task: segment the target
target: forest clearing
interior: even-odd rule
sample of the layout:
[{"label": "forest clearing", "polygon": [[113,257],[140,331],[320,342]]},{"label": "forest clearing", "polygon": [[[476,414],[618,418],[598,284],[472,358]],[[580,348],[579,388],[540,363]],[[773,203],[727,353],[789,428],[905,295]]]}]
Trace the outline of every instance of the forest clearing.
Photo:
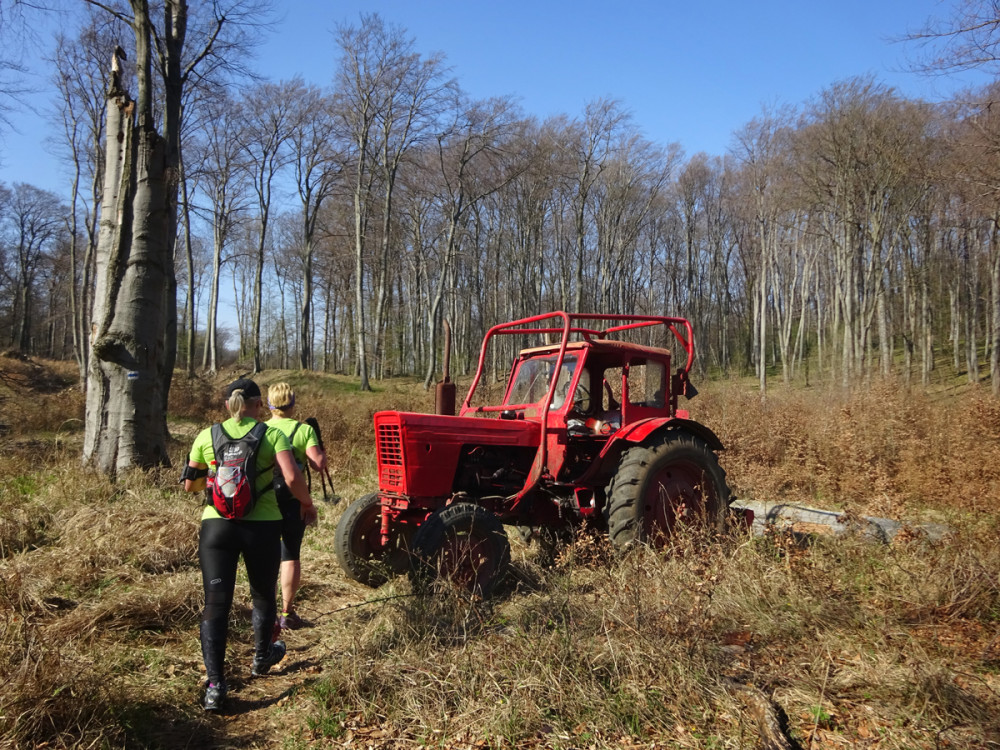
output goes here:
[{"label": "forest clearing", "polygon": [[[260,77],[251,64],[273,4],[254,0],[87,2],[61,19],[50,47],[26,43],[33,60],[45,58],[61,133],[54,147],[72,179],[55,192],[23,180],[0,188],[0,407],[0,748],[348,748],[998,748],[1000,743],[1000,212],[999,3],[970,0],[901,39],[924,51],[913,61],[920,72],[993,71],[982,83],[935,101],[909,95],[868,73],[835,80],[792,106],[766,107],[737,127],[724,154],[687,153],[681,143],[648,138],[628,103],[612,95],[589,98],[578,112],[527,112],[516,95],[466,89],[442,52],[425,52],[405,28],[375,12],[333,22],[327,61],[308,76]],[[224,417],[219,391],[249,373],[264,387],[287,381],[324,431],[334,492],[306,537],[298,611],[308,623],[272,648],[269,585],[256,585],[256,658],[248,580],[240,580],[225,641],[229,594],[199,552],[200,486],[180,474],[196,434]],[[451,554],[435,524],[451,511],[488,514],[496,544],[488,597],[419,585],[420,569]],[[670,313],[680,351],[643,338],[644,364],[595,330],[568,347],[569,318]],[[727,522],[728,491],[743,503],[826,509],[843,533],[833,536]],[[504,344],[487,363],[484,337],[506,321],[536,321],[543,310],[570,310],[558,352],[545,327],[522,353]],[[414,415],[373,426],[376,411],[432,412],[431,386],[452,355],[459,394],[473,383],[460,417]],[[0,0],[0,38],[11,42],[45,11]],[[358,570],[403,538],[399,575],[361,585]],[[202,572],[216,666],[225,643],[231,673],[201,666]],[[1,51],[0,130],[24,65]],[[467,409],[481,374],[505,401]],[[501,522],[575,534],[537,540],[505,532]],[[246,402],[235,387],[233,418],[264,410],[256,383]],[[221,444],[211,440],[187,465],[206,474]],[[284,476],[307,515],[312,507],[290,462]],[[462,417],[497,416],[473,441]],[[246,475],[269,489],[267,451]],[[871,534],[870,516],[892,523],[892,537]],[[377,471],[377,455],[397,450],[395,469]],[[416,490],[408,481],[415,465],[430,479]],[[240,551],[269,557],[257,536]],[[560,525],[574,510],[593,524]],[[233,537],[248,528],[211,519]],[[345,565],[357,539],[373,543]]]},{"label": "forest clearing", "polygon": [[[888,545],[856,533],[804,542],[779,533],[753,537],[741,530],[709,540],[682,532],[664,552],[644,550],[618,559],[601,539],[582,536],[561,549],[554,566],[546,567],[512,534],[512,576],[490,601],[414,596],[404,575],[373,591],[348,579],[335,560],[332,535],[347,502],[376,487],[371,415],[382,408],[431,411],[433,398],[415,378],[378,381],[368,394],[346,377],[265,370],[260,383],[289,380],[300,394],[303,412],[322,423],[339,503],[320,503],[320,521],[306,534],[299,612],[312,625],[287,636],[289,654],[272,675],[251,680],[249,602],[245,584],[238,585],[229,650],[233,669],[229,707],[221,716],[207,715],[199,704],[203,675],[197,634],[202,595],[197,562],[198,500],[178,489],[176,468],[128,474],[116,483],[80,466],[83,400],[72,364],[3,358],[4,449],[0,461],[0,680],[0,744],[15,747],[431,747],[450,748],[771,747],[760,733],[764,713],[786,723],[787,748],[980,748],[1000,744],[1000,555],[996,501],[1000,484],[1000,404],[980,389],[910,391],[891,381],[848,393],[820,388],[772,388],[766,403],[743,381],[704,383],[691,415],[714,429],[727,447],[720,457],[737,498],[789,502],[913,522]],[[175,379],[169,410],[172,461],[178,467],[195,432],[220,417],[213,397],[220,381]],[[938,542],[915,530],[918,523],[946,523],[952,533]]]}]

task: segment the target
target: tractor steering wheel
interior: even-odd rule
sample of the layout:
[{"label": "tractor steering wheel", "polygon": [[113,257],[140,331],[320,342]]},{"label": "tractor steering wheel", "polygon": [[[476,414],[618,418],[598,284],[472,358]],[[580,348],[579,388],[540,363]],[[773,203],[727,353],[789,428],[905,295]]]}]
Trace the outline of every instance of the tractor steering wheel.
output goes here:
[{"label": "tractor steering wheel", "polygon": [[578,383],[574,396],[573,409],[582,413],[588,410],[584,408],[591,399],[590,391],[581,383]]}]

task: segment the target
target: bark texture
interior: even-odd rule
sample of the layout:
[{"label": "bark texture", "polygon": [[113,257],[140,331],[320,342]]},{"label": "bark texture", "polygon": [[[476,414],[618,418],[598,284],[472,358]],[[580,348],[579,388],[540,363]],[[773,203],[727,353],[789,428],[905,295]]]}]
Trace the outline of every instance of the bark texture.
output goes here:
[{"label": "bark texture", "polygon": [[[92,355],[88,366],[84,462],[112,475],[129,468],[169,464],[166,448],[165,370],[173,361],[165,355],[169,307],[167,297],[173,290],[171,195],[166,142],[152,126],[152,117],[143,116],[143,90],[137,104],[122,86],[117,73],[113,73],[107,99],[108,134],[104,190],[97,258],[97,281],[90,341]],[[139,50],[140,65],[148,63],[149,47]],[[149,19],[136,17],[136,37],[142,37],[141,25]]]}]

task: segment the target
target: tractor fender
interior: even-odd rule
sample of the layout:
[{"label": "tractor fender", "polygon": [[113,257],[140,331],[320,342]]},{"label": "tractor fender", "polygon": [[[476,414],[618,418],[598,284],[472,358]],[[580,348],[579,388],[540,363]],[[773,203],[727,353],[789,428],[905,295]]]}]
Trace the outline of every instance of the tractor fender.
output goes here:
[{"label": "tractor fender", "polygon": [[675,431],[686,432],[702,439],[712,450],[719,451],[724,450],[724,445],[715,433],[703,424],[692,420],[679,418],[651,418],[632,423],[624,427],[615,433],[603,452],[607,453],[614,443],[625,442],[638,444],[644,442],[652,435]]}]

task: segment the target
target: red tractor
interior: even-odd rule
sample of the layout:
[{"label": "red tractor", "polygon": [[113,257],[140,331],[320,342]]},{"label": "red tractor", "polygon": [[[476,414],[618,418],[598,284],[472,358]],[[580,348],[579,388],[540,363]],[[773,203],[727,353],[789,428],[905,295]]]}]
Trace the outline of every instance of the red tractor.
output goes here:
[{"label": "red tractor", "polygon": [[[387,411],[374,414],[379,489],[349,505],[338,525],[334,543],[340,564],[352,579],[375,587],[392,577],[409,569],[418,583],[440,575],[473,592],[488,596],[508,565],[510,550],[504,524],[532,530],[540,539],[554,539],[584,524],[607,533],[619,552],[638,542],[661,543],[679,522],[699,522],[722,528],[731,496],[715,452],[724,448],[715,434],[678,407],[678,396],[692,397],[697,393],[687,378],[695,355],[691,322],[675,317],[554,312],[496,325],[484,337],[477,370],[458,416]],[[551,342],[521,350],[514,360],[502,396],[489,403],[490,384],[483,382],[490,349],[516,335]],[[674,372],[669,349],[627,342],[639,332],[649,340],[676,339],[684,355]]]}]

